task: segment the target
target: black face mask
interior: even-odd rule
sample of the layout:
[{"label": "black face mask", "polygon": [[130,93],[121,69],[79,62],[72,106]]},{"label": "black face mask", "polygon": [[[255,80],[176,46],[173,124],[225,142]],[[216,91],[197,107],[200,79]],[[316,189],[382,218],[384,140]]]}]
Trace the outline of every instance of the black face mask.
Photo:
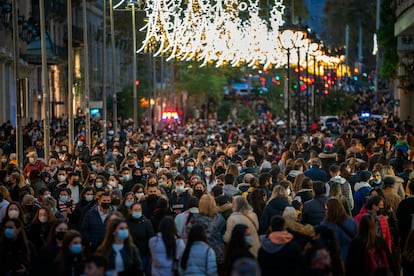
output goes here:
[{"label": "black face mask", "polygon": [[32,211],[34,207],[34,205],[26,205],[24,206],[27,211]]},{"label": "black face mask", "polygon": [[195,197],[202,198],[200,197],[204,194],[202,190],[194,190],[194,193],[193,191],[194,196],[197,196]]},{"label": "black face mask", "polygon": [[112,199],[111,204],[117,206],[121,205],[120,204],[120,199]]},{"label": "black face mask", "polygon": [[73,181],[73,186],[76,186],[80,184],[80,182],[78,181]]},{"label": "black face mask", "polygon": [[147,199],[148,201],[153,202],[158,200],[158,195],[152,194],[153,195],[149,195]]},{"label": "black face mask", "polygon": [[59,232],[56,232],[55,236],[57,240],[61,241],[62,239],[63,241],[63,238],[66,232],[61,231],[57,231]]},{"label": "black face mask", "polygon": [[102,209],[106,210],[110,208],[111,203],[101,203],[101,205]]}]

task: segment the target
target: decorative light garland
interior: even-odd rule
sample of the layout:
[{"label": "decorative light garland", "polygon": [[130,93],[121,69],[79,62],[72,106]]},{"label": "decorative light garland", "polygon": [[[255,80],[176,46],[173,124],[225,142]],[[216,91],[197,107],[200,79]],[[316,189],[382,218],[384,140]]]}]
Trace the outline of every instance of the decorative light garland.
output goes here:
[{"label": "decorative light garland", "polygon": [[[285,52],[281,44],[281,33],[279,28],[284,24],[283,16],[285,8],[282,0],[273,0],[272,6],[266,19],[259,15],[260,9],[260,0],[150,0],[142,1],[122,0],[113,7],[117,9],[123,5],[135,5],[146,13],[146,24],[139,30],[146,33],[146,36],[137,52],[151,52],[155,56],[165,55],[167,61],[173,59],[184,61],[197,60],[203,67],[207,64],[213,64],[217,67],[229,64],[233,66],[246,65],[253,68],[260,67],[267,68],[284,66],[287,62]],[[310,43],[303,32],[299,31],[293,32],[287,35],[294,35],[294,48],[300,48],[301,52],[307,51],[311,54],[316,51],[316,46]]]}]

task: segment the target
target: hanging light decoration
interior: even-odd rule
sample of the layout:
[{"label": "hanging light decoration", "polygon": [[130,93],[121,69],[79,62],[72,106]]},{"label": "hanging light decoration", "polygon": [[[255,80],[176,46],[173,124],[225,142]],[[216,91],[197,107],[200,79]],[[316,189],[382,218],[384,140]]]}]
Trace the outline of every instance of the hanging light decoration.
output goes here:
[{"label": "hanging light decoration", "polygon": [[268,21],[259,16],[259,0],[219,0],[215,1],[205,0],[147,0],[144,9],[146,14],[147,22],[141,30],[145,32],[146,36],[137,52],[152,52],[154,56],[162,55],[167,56],[167,60],[176,59],[184,61],[197,60],[201,62],[201,66],[211,63],[221,66],[225,64],[236,66],[244,63],[251,67],[262,66],[267,67],[276,65],[280,63],[280,50],[277,41],[280,26],[284,24],[283,17],[284,9],[283,0],[275,0],[269,12]]}]

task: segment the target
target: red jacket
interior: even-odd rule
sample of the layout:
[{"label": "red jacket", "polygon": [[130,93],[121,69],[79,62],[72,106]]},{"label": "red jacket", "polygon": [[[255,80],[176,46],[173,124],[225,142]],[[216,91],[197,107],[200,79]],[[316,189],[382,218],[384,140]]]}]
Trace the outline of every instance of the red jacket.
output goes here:
[{"label": "red jacket", "polygon": [[[380,225],[379,226],[381,230],[380,236],[384,239],[391,253],[392,251],[392,239],[388,222],[387,217],[383,215],[374,215],[376,223]],[[368,213],[364,205],[361,209],[359,214],[354,217],[355,221],[359,224],[360,221],[363,215]]]}]

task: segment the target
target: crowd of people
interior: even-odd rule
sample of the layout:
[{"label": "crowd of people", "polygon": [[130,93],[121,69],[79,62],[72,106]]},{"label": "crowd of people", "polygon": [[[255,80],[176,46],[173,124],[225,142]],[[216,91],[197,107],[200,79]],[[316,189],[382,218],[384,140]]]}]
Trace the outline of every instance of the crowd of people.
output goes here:
[{"label": "crowd of people", "polygon": [[222,125],[214,121],[191,121],[185,125],[166,126],[164,130],[154,133],[143,125],[135,130],[131,120],[124,121],[119,130],[112,130],[110,123],[104,140],[98,124],[92,126],[92,145],[87,145],[81,120],[77,129],[76,146],[70,153],[63,120],[55,122],[51,142],[51,154],[45,158],[41,127],[35,122],[25,129],[25,168],[18,168],[13,143],[14,130],[8,123],[1,126],[0,179],[0,275],[265,275],[414,275],[414,192],[413,133],[409,124],[392,117],[380,120],[369,120],[351,116],[340,118],[341,128],[334,131],[314,127],[312,132],[293,136],[286,133],[286,129],[269,116],[262,120],[244,124],[230,121]]}]

